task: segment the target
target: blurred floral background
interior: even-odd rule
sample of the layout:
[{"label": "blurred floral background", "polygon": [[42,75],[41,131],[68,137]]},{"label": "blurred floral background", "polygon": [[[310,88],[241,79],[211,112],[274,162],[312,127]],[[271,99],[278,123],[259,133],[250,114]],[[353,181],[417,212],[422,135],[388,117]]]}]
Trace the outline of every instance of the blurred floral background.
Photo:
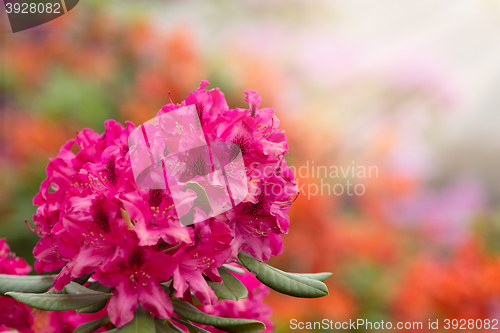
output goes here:
[{"label": "blurred floral background", "polygon": [[[48,157],[54,156],[62,144],[85,126],[102,132],[104,119],[130,120],[138,124],[151,119],[168,100],[180,101],[204,79],[225,92],[230,107],[245,107],[243,91],[250,88],[261,93],[264,107],[273,107],[289,139],[288,166],[308,166],[309,173],[296,174],[301,192],[291,209],[291,231],[285,238],[285,254],[270,261],[278,268],[296,272],[331,271],[334,275],[327,280],[330,296],[314,300],[299,300],[273,293],[266,300],[274,309],[275,332],[291,332],[289,320],[308,321],[322,320],[421,321],[451,319],[500,318],[500,127],[500,38],[500,1],[395,1],[279,1],[93,1],[82,2],[64,17],[28,31],[12,34],[3,10],[0,39],[0,235],[7,238],[12,250],[33,264],[31,251],[37,240],[24,223],[36,211],[31,201],[44,177]],[[364,189],[362,196],[320,192],[339,184],[344,186],[349,182]],[[349,173],[332,178],[331,168],[371,168],[377,171],[365,177]],[[311,173],[318,165],[328,168],[328,174]]]}]

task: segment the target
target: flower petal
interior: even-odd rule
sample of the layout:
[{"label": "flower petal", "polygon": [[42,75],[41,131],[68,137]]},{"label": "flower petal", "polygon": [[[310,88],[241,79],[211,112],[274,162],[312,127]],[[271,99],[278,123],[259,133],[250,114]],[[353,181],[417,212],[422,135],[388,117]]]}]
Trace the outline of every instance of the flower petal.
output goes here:
[{"label": "flower petal", "polygon": [[117,287],[116,286],[113,296],[108,304],[108,314],[111,321],[115,326],[120,327],[126,324],[132,320],[134,316],[134,312],[137,308],[139,304],[137,289],[133,289],[132,284],[130,283],[124,283]]},{"label": "flower petal", "polygon": [[164,319],[168,319],[172,316],[173,312],[173,308],[171,300],[167,293],[166,293],[158,283],[149,283],[144,287],[139,295],[139,301],[142,306],[147,310],[155,314],[159,318]]}]

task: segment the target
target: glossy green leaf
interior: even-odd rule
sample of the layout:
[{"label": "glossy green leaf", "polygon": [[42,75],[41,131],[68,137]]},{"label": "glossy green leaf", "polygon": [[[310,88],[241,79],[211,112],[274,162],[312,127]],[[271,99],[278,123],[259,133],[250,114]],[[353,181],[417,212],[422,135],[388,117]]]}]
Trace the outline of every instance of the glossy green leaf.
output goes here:
[{"label": "glossy green leaf", "polygon": [[110,320],[108,316],[103,317],[83,324],[78,326],[73,332],[74,333],[91,333],[102,327],[110,322]]},{"label": "glossy green leaf", "polygon": [[248,297],[248,291],[241,281],[234,276],[223,268],[218,268],[219,274],[223,281],[223,283],[220,283],[212,281],[207,281],[207,284],[213,289],[219,300],[232,300],[237,301]]},{"label": "glossy green leaf", "polygon": [[86,287],[74,282],[71,282],[63,288],[67,293],[72,294],[84,294],[88,293],[95,294],[107,294],[100,291],[94,290]]},{"label": "glossy green leaf", "polygon": [[323,282],[327,279],[333,274],[329,272],[323,272],[321,273],[294,273],[294,275],[295,275],[311,279]]},{"label": "glossy green leaf", "polygon": [[90,278],[93,274],[94,273],[89,273],[73,280],[74,282],[79,284],[82,285],[86,283]]},{"label": "glossy green leaf", "polygon": [[242,268],[231,265],[223,264],[222,267],[229,271],[233,272],[234,273],[241,274],[245,274],[245,272]]},{"label": "glossy green leaf", "polygon": [[103,292],[91,289],[87,287],[81,285],[75,282],[70,282],[69,284],[59,291],[58,291],[54,288],[46,292],[45,294],[83,294],[87,293],[96,294],[103,294]]},{"label": "glossy green leaf", "polygon": [[197,195],[197,197],[194,202],[192,206],[197,207],[203,210],[208,214],[210,210],[211,205],[210,200],[207,194],[205,189],[198,183],[196,182],[188,181],[185,186],[186,189],[190,189],[194,191]]},{"label": "glossy green leaf", "polygon": [[154,319],[155,329],[156,329],[156,333],[185,333],[184,331],[172,324],[169,320],[159,319]]},{"label": "glossy green leaf", "polygon": [[43,294],[29,293],[9,292],[5,294],[19,301],[32,307],[44,310],[53,311],[59,311],[74,310],[88,307],[111,298],[112,294],[99,292],[92,290],[73,282],[72,282],[57,293],[53,290]]},{"label": "glossy green leaf", "polygon": [[210,332],[189,322],[187,321],[181,320],[177,318],[173,317],[171,319],[187,327],[190,332],[210,333]]},{"label": "glossy green leaf", "polygon": [[182,246],[182,244],[184,243],[180,242],[178,244],[166,247],[161,249],[162,251],[162,252],[166,253],[170,253],[175,251]]},{"label": "glossy green leaf", "polygon": [[213,326],[227,332],[240,333],[253,333],[260,332],[266,329],[265,325],[260,321],[245,319],[228,318],[213,316],[202,312],[192,305],[184,301],[178,300],[172,300],[174,307],[174,312],[184,319],[197,323],[205,325]]},{"label": "glossy green leaf", "polygon": [[15,292],[41,293],[46,291],[53,286],[53,280],[55,277],[55,275],[22,276],[13,275],[0,274],[0,296],[10,291]]},{"label": "glossy green leaf", "polygon": [[322,297],[328,295],[328,289],[326,285],[320,281],[306,277],[300,274],[288,273],[275,268],[257,260],[247,253],[243,251],[241,251],[238,256],[242,264],[249,270],[257,274],[256,276],[259,281],[271,288],[279,292],[296,297],[309,298],[313,298]]},{"label": "glossy green leaf", "polygon": [[156,331],[154,321],[152,317],[150,312],[139,306],[134,313],[134,318],[130,322],[123,326],[118,328],[118,333],[155,333]]},{"label": "glossy green leaf", "polygon": [[87,286],[87,288],[98,291],[108,293],[110,292],[112,288],[102,285],[99,281],[95,281],[93,282]]},{"label": "glossy green leaf", "polygon": [[108,300],[103,300],[103,301],[96,303],[87,307],[81,308],[76,310],[77,313],[94,313],[99,311],[103,309],[106,305]]},{"label": "glossy green leaf", "polygon": [[166,281],[168,282],[163,282],[159,284],[163,287],[161,288],[172,297],[174,297],[176,291],[174,287],[173,286],[173,281]]}]

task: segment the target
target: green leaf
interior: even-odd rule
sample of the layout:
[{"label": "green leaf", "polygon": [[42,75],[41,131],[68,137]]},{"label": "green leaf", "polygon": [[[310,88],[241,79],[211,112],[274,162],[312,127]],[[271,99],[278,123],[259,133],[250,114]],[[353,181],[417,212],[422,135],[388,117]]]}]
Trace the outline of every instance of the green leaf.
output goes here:
[{"label": "green leaf", "polygon": [[106,305],[108,300],[103,300],[103,301],[96,303],[87,307],[76,309],[77,314],[82,313],[94,313],[99,311],[103,309]]},{"label": "green leaf", "polygon": [[161,287],[162,285],[162,289],[172,297],[175,293],[176,291],[174,287],[173,286],[173,281],[172,280],[170,281],[160,283]]},{"label": "green leaf", "polygon": [[203,211],[207,214],[212,210],[210,200],[205,190],[200,184],[196,182],[188,181],[183,189],[184,193],[188,188],[189,189],[195,192],[197,196],[192,205],[192,208],[184,215],[179,217],[179,221],[185,226],[190,225],[194,222],[195,207]]},{"label": "green leaf", "polygon": [[181,247],[183,243],[181,242],[178,243],[178,244],[160,249],[165,253],[169,253],[174,251]]},{"label": "green leaf", "polygon": [[[78,313],[92,313],[100,311],[105,307],[108,302],[108,300],[104,300],[98,303],[94,304],[93,304],[84,308],[78,309],[75,311]],[[85,287],[89,290],[98,292],[103,293],[108,293],[110,292],[112,288],[110,287],[103,286],[99,281],[94,281],[96,282],[92,282],[89,286]]]},{"label": "green leaf", "polygon": [[210,200],[207,194],[205,189],[198,183],[196,182],[188,181],[185,186],[186,189],[190,189],[194,191],[197,195],[197,197],[194,201],[193,203],[193,207],[197,207],[202,210],[206,213],[208,214],[209,213],[211,209],[211,205]]},{"label": "green leaf", "polygon": [[123,326],[118,328],[118,333],[150,333],[156,333],[154,321],[152,317],[150,312],[139,306],[134,313],[134,318],[130,322]]},{"label": "green leaf", "polygon": [[[191,293],[192,299],[192,304],[196,306],[202,306],[203,304],[192,294]],[[177,297],[176,299],[178,299]]]},{"label": "green leaf", "polygon": [[253,333],[260,332],[266,329],[265,325],[262,322],[254,320],[244,319],[226,318],[209,315],[202,312],[192,305],[184,301],[178,300],[172,300],[174,307],[174,312],[183,318],[190,321],[205,325],[213,326],[227,332],[240,333]]},{"label": "green leaf", "polygon": [[105,315],[105,317],[100,318],[86,323],[78,326],[73,332],[74,333],[91,333],[105,325],[109,323],[110,321],[109,317]]},{"label": "green leaf", "polygon": [[104,292],[99,291],[91,289],[87,287],[81,285],[75,282],[70,282],[69,284],[59,291],[58,291],[54,288],[46,292],[45,294],[83,294],[88,293],[99,294],[103,294]]},{"label": "green leaf", "polygon": [[72,294],[83,294],[87,293],[96,294],[107,294],[100,291],[94,290],[86,287],[74,282],[71,282],[63,288],[67,293]]},{"label": "green leaf", "polygon": [[103,285],[98,281],[94,281],[96,282],[92,282],[91,284],[87,286],[87,288],[98,291],[108,293],[110,292],[112,288]]},{"label": "green leaf", "polygon": [[237,301],[248,297],[248,291],[241,281],[234,276],[223,268],[218,268],[218,271],[224,283],[220,283],[212,281],[207,281],[207,284],[212,288],[219,299],[220,300],[224,299]]},{"label": "green leaf", "polygon": [[93,274],[94,273],[90,273],[88,274],[87,274],[73,280],[75,282],[81,285],[85,284],[90,278]]},{"label": "green leaf", "polygon": [[190,332],[192,331],[196,332],[205,333],[210,333],[210,332],[191,323],[183,320],[173,317],[171,319],[178,322],[183,325],[187,327]]},{"label": "green leaf", "polygon": [[154,319],[155,329],[156,329],[156,333],[185,333],[184,331],[172,324],[169,320],[161,319]]},{"label": "green leaf", "polygon": [[0,296],[10,291],[15,292],[20,292],[39,293],[47,291],[51,287],[53,286],[53,280],[56,275],[49,275],[27,276],[23,276],[0,274]]},{"label": "green leaf", "polygon": [[5,294],[19,301],[32,307],[44,310],[53,311],[59,311],[74,310],[88,307],[111,298],[112,294],[99,292],[92,290],[73,282],[72,282],[57,293],[53,290],[43,294],[29,293],[9,292]]},{"label": "green leaf", "polygon": [[241,274],[245,274],[245,271],[242,269],[238,267],[230,265],[224,264],[223,263],[222,267],[229,271],[230,271],[234,273]]},{"label": "green leaf", "polygon": [[323,282],[327,279],[333,274],[329,272],[323,272],[321,273],[294,273],[294,275],[303,277],[319,281]]},{"label": "green leaf", "polygon": [[241,251],[238,256],[242,264],[249,270],[257,274],[256,276],[259,281],[271,288],[279,292],[296,297],[309,298],[313,298],[322,297],[328,295],[328,289],[326,285],[320,281],[302,276],[301,274],[288,273],[275,268],[257,260],[247,253],[243,251]]}]

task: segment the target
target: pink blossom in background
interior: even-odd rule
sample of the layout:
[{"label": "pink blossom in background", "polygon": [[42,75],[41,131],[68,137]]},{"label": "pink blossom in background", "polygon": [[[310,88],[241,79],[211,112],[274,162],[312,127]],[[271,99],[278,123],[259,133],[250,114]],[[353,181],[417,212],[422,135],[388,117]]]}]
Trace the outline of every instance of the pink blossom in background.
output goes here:
[{"label": "pink blossom in background", "polygon": [[[48,321],[50,328],[48,329],[50,333],[72,333],[78,326],[86,323],[103,317],[107,315],[107,307],[95,313],[82,313],[78,314],[75,310],[69,311],[52,311],[48,312]],[[102,332],[106,331],[110,329],[110,325],[108,324],[93,332],[95,333]],[[36,333],[47,333],[47,331],[41,330],[36,330]]]},{"label": "pink blossom in background", "polygon": [[486,199],[484,190],[478,182],[471,180],[463,179],[440,190],[432,190],[423,188],[419,188],[416,192],[407,196],[403,196],[391,199],[391,202],[386,205],[386,211],[393,222],[408,226],[419,227],[430,232],[431,237],[439,243],[457,245],[468,238],[474,218],[479,216],[485,210],[486,204]]},{"label": "pink blossom in background", "polygon": [[22,333],[31,333],[34,331],[30,328],[33,324],[33,319],[30,307],[7,296],[0,296],[0,332],[12,332],[14,329]]},{"label": "pink blossom in background", "polygon": [[[22,333],[29,333],[34,332],[30,329],[33,324],[33,319],[30,307],[13,299],[13,298],[5,296],[0,296],[0,332],[10,332],[14,329]],[[19,275],[27,275],[32,269],[26,262],[24,259],[16,257],[14,253],[12,253],[4,238],[0,239],[0,274]]]},{"label": "pink blossom in background", "polygon": [[10,252],[10,248],[6,242],[5,237],[0,240],[0,274],[19,275],[25,275],[31,272],[32,269],[26,262],[23,258],[16,257],[14,253]]}]

